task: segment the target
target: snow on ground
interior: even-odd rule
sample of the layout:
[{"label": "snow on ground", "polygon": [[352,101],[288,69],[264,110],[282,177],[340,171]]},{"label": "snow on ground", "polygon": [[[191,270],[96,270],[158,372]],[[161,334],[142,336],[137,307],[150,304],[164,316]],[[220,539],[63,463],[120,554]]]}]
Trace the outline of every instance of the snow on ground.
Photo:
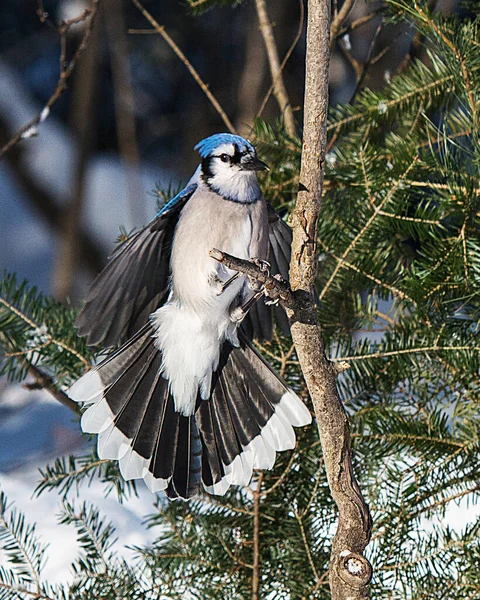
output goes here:
[{"label": "snow on ground", "polygon": [[[55,492],[44,492],[40,497],[32,496],[39,477],[37,468],[30,466],[8,474],[0,474],[0,488],[17,509],[24,513],[29,524],[36,524],[37,537],[43,542],[47,542],[49,546],[46,554],[48,558],[43,573],[44,580],[50,583],[63,583],[72,580],[71,564],[78,556],[79,550],[76,538],[76,531],[72,526],[59,525],[57,518],[61,508],[61,501]],[[133,497],[120,504],[114,494],[104,498],[104,486],[95,480],[90,487],[81,487],[77,499],[75,493],[71,494],[71,500],[78,506],[85,501],[96,506],[115,527],[118,540],[117,547],[122,555],[127,557],[132,554],[125,546],[144,545],[153,540],[154,533],[142,524],[143,518],[153,511],[154,496],[145,488],[139,489],[139,498]],[[5,560],[0,549],[0,565]]]},{"label": "snow on ground", "polygon": [[[80,426],[75,416],[44,391],[29,392],[17,384],[4,385],[0,392],[0,488],[19,511],[24,513],[29,524],[36,524],[38,538],[50,545],[47,551],[48,561],[44,570],[44,578],[52,583],[71,581],[70,565],[78,555],[76,532],[73,527],[58,524],[57,516],[61,507],[61,500],[55,492],[45,492],[39,497],[34,496],[34,490],[40,478],[39,469],[63,455],[77,452],[81,453],[85,448],[85,437],[80,435]],[[105,486],[97,480],[89,486],[85,485],[80,488],[78,494],[73,489],[68,498],[78,506],[85,501],[94,504],[116,528],[118,540],[117,547],[122,555],[129,556],[129,551],[123,548],[129,545],[145,545],[159,533],[148,529],[142,523],[145,516],[152,512],[155,498],[143,484],[138,486],[139,498],[133,496],[120,504],[114,491],[105,499]],[[0,549],[0,566],[5,560]]]}]

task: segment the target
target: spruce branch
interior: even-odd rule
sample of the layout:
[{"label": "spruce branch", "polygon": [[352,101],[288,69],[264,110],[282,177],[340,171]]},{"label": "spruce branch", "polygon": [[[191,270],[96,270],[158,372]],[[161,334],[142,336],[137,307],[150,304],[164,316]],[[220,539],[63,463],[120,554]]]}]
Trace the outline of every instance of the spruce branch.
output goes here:
[{"label": "spruce branch", "polygon": [[[78,358],[83,363],[88,370],[90,366],[89,361],[76,350],[61,340],[54,338],[49,334],[45,334],[46,340],[44,345],[45,347],[51,344],[55,344]],[[36,323],[21,311],[10,303],[5,298],[0,297],[0,304],[1,304],[27,324],[34,330],[40,329],[40,325]],[[32,347],[29,351],[33,352],[39,348]]]},{"label": "spruce branch", "polygon": [[[446,75],[442,77],[436,78],[422,86],[416,87],[404,93],[389,99],[382,100],[387,110],[391,109],[408,102],[415,98],[424,98],[433,93],[440,94],[443,89],[447,88],[448,85],[454,81],[454,75]],[[334,121],[327,126],[327,132],[333,131],[337,133],[344,127],[366,118],[374,114],[378,113],[378,103],[356,111],[352,114]]]},{"label": "spruce branch", "polygon": [[307,539],[305,529],[303,525],[302,516],[298,512],[294,506],[292,506],[292,511],[298,523],[301,533],[302,539],[307,557],[315,579],[316,585],[319,585],[321,580],[312,557],[309,544]]},{"label": "spruce branch", "polygon": [[[416,302],[404,292],[397,288],[378,278],[373,275],[366,272],[354,264],[338,256],[332,252],[320,238],[316,239],[325,252],[332,256],[337,262],[337,267],[349,269],[363,276],[391,292],[393,296],[397,297],[403,300],[407,300],[414,304]],[[322,294],[320,297],[321,300],[324,294],[322,289]],[[334,273],[337,275],[339,268]]]},{"label": "spruce branch", "polygon": [[13,582],[18,586],[27,590],[26,585],[33,585],[38,598],[46,598],[40,576],[43,564],[46,547],[39,542],[36,536],[35,527],[27,524],[24,515],[11,507],[4,492],[0,492],[0,542],[8,560],[11,564],[10,570]]},{"label": "spruce branch", "polygon": [[418,156],[414,156],[410,163],[403,173],[392,185],[388,192],[378,204],[374,202],[372,206],[373,213],[345,250],[337,262],[337,264],[330,277],[322,289],[319,295],[319,299],[322,300],[326,294],[330,286],[335,279],[339,271],[345,263],[345,261],[348,256],[355,248],[361,239],[372,225],[383,209],[391,199],[404,181],[419,159]]},{"label": "spruce branch", "polygon": [[369,354],[360,354],[356,356],[344,356],[337,358],[333,358],[332,361],[356,361],[392,357],[399,356],[404,354],[421,353],[440,352],[444,351],[451,352],[467,351],[480,352],[480,346],[438,346],[429,346],[412,348],[400,349],[392,351],[381,351]]},{"label": "spruce branch", "polygon": [[62,404],[77,414],[80,414],[80,409],[79,405],[68,397],[67,394],[57,387],[52,377],[44,373],[35,365],[31,363],[28,359],[24,358],[23,361],[28,369],[29,373],[34,377],[34,384],[30,383],[23,385],[28,389],[45,389],[57,400]]},{"label": "spruce branch", "polygon": [[471,77],[465,58],[461,53],[453,41],[449,38],[438,24],[419,6],[417,2],[414,2],[414,8],[418,16],[435,32],[454,55],[460,64],[461,69],[464,80],[471,111],[474,119],[475,126],[478,127],[478,118],[475,99],[472,88]]}]

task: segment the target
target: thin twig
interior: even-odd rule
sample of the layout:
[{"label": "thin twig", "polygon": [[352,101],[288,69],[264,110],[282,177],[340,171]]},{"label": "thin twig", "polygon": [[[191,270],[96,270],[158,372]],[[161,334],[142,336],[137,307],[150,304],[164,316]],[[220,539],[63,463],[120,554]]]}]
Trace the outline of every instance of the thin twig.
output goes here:
[{"label": "thin twig", "polygon": [[185,55],[167,32],[164,26],[161,26],[147,10],[143,6],[138,0],[132,0],[133,4],[138,8],[154,28],[157,33],[160,34],[177,56],[187,68],[194,79],[203,91],[224,122],[230,133],[235,134],[236,130],[228,117],[212,93],[208,88]]},{"label": "thin twig", "polygon": [[266,0],[255,0],[255,3],[259,21],[259,27],[266,47],[269,65],[272,79],[273,93],[279,106],[285,125],[286,130],[291,137],[294,137],[296,132],[295,121],[292,109],[285,86],[276,43],[273,32],[273,28],[268,16],[266,4]]},{"label": "thin twig", "polygon": [[269,494],[277,488],[284,480],[290,471],[296,456],[295,452],[292,452],[292,455],[289,460],[284,470],[281,475],[273,485],[269,488],[262,491],[261,496],[264,497]]},{"label": "thin twig", "polygon": [[[299,7],[300,13],[298,29],[295,37],[286,54],[280,66],[280,70],[282,73],[285,66],[297,44],[302,34],[304,23],[304,14],[305,10],[304,7],[303,0],[299,0]],[[269,98],[273,91],[274,87],[274,83],[272,83],[265,96],[263,100],[257,113],[257,117],[261,116],[264,110]]]},{"label": "thin twig", "polygon": [[338,31],[337,38],[341,38],[341,37],[354,31],[360,27],[366,24],[385,10],[384,5],[376,10],[353,21],[349,24]]},{"label": "thin twig", "polygon": [[368,354],[353,356],[355,355],[343,357],[331,358],[332,362],[341,361],[359,361],[373,359],[382,358],[415,353],[422,353],[448,351],[471,351],[480,352],[480,346],[427,346],[425,347],[420,347],[397,350],[393,351],[379,352]]},{"label": "thin twig", "polygon": [[230,549],[226,543],[222,538],[221,535],[217,535],[217,539],[219,540],[225,551],[232,560],[237,563],[246,568],[254,570],[254,565],[247,563],[234,554]]},{"label": "thin twig", "polygon": [[336,14],[332,20],[330,28],[330,50],[333,50],[340,28],[350,12],[356,0],[345,0],[340,10]]},{"label": "thin twig", "polygon": [[[52,107],[65,91],[67,88],[67,81],[75,68],[81,56],[87,47],[88,43],[99,7],[100,0],[93,0],[92,8],[86,10],[79,16],[67,21],[63,21],[59,30],[61,37],[60,77],[52,94],[43,109],[28,123],[19,130],[0,150],[0,158],[9,150],[21,140],[36,134],[36,127],[46,120]],[[67,32],[71,26],[84,20],[88,17],[90,17],[81,41],[74,55],[68,64],[65,64],[65,53]]]},{"label": "thin twig", "polygon": [[33,600],[55,600],[52,598],[42,593],[33,592],[29,590],[24,587],[21,588],[17,585],[11,585],[1,582],[0,583],[0,588],[7,590],[13,594],[14,592],[16,596],[8,595],[8,598],[12,598],[16,597],[21,598],[20,594],[25,594],[29,596]]},{"label": "thin twig", "polygon": [[310,565],[317,585],[320,579],[320,578],[316,569],[315,564],[313,560],[308,542],[302,520],[302,518],[294,508],[292,505],[292,510],[299,525],[304,546],[307,556]]}]

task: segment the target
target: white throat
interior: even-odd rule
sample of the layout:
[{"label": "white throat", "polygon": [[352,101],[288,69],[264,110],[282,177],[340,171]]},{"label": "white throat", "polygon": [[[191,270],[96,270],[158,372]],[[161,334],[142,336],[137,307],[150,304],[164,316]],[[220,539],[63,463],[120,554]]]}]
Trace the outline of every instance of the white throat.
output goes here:
[{"label": "white throat", "polygon": [[255,173],[251,171],[243,171],[232,168],[226,168],[224,169],[218,169],[214,176],[209,178],[207,185],[214,191],[228,200],[241,203],[254,203],[260,198],[261,193]]}]

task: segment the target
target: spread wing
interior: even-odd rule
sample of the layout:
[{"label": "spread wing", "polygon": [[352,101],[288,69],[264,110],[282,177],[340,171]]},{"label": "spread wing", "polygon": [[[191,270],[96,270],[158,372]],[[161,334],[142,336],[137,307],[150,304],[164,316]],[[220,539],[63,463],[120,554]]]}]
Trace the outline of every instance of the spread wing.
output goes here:
[{"label": "spread wing", "polygon": [[[108,347],[123,343],[134,335],[148,321],[149,315],[162,305],[167,299],[169,291],[168,286],[170,254],[173,235],[181,210],[197,188],[197,183],[188,186],[167,204],[150,224],[134,234],[115,251],[90,288],[85,304],[75,323],[79,336],[86,336],[88,345]],[[269,258],[273,274],[278,273],[288,280],[288,275],[292,234],[290,229],[268,202],[269,230],[270,245]],[[271,339],[273,331],[273,311],[284,333],[289,332],[288,321],[282,307],[267,307],[262,299],[251,308],[242,326],[247,336],[262,339]]]},{"label": "spread wing", "polygon": [[[288,282],[289,276],[289,267],[291,252],[292,232],[290,228],[267,200],[269,227],[269,253],[268,260],[271,265],[271,271],[272,275],[279,274]],[[288,319],[282,307],[278,306],[273,308],[265,304],[261,298],[250,310],[241,327],[249,338],[271,340],[273,333],[273,314],[283,333],[288,334],[289,330]]]},{"label": "spread wing", "polygon": [[113,253],[106,266],[96,278],[87,295],[86,302],[75,323],[79,336],[86,336],[88,345],[112,346],[126,341],[132,336],[148,321],[149,315],[166,301],[168,293],[169,266],[171,245],[174,232],[181,210],[197,188],[197,183],[189,185],[169,202],[147,226],[134,234],[117,249]]}]

